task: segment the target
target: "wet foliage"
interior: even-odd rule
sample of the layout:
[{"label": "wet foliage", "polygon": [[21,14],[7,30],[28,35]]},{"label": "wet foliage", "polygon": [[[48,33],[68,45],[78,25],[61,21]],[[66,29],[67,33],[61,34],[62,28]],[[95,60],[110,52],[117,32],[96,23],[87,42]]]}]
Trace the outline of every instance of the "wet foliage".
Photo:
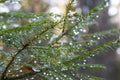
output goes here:
[{"label": "wet foliage", "polygon": [[[104,80],[104,79],[96,76],[83,73],[78,70],[84,70],[97,71],[102,70],[106,68],[104,65],[100,64],[91,64],[87,62],[87,60],[100,54],[104,54],[110,51],[112,51],[119,46],[120,41],[118,38],[118,34],[119,36],[120,29],[114,29],[100,32],[90,33],[89,34],[89,29],[92,25],[93,28],[96,23],[95,19],[99,17],[98,13],[107,7],[105,5],[106,1],[97,6],[86,14],[87,15],[83,15],[80,13],[76,12],[72,9],[72,5],[74,1],[75,0],[71,0],[67,6],[66,9],[66,14],[64,15],[60,15],[49,13],[31,13],[27,14],[23,12],[17,12],[1,13],[0,16],[0,45],[5,47],[0,51],[0,70],[1,80]],[[108,38],[114,36],[115,38],[109,40]]]}]

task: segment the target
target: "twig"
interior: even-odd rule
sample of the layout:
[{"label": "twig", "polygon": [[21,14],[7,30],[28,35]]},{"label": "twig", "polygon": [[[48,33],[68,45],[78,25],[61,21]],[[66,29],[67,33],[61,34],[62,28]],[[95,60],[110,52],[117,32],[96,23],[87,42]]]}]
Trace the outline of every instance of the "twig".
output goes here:
[{"label": "twig", "polygon": [[38,74],[36,73],[41,73],[39,72],[29,72],[31,73],[26,73],[17,77],[9,77],[5,78],[8,80],[12,80],[21,79],[27,76],[27,77],[30,76]]},{"label": "twig", "polygon": [[72,0],[67,4],[66,9],[65,16],[63,20],[64,21],[63,26],[63,28],[62,33],[66,32],[65,31],[66,22],[68,17],[68,14],[71,8],[71,6],[74,0]]}]

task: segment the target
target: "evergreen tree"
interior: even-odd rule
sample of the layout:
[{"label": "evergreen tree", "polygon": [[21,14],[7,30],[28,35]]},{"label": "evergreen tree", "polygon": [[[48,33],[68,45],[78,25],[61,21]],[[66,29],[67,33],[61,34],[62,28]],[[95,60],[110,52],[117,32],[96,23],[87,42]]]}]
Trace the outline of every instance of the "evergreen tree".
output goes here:
[{"label": "evergreen tree", "polygon": [[[105,31],[92,33],[88,33],[89,28],[93,27],[96,24],[95,19],[97,14],[104,8],[106,1],[105,1],[90,11],[85,15],[75,12],[72,6],[74,0],[70,0],[70,1],[66,7],[66,11],[65,15],[58,15],[50,13],[31,13],[27,14],[23,12],[18,12],[0,13],[0,45],[4,46],[4,49],[1,48],[0,55],[0,75],[1,80],[103,80],[103,78],[97,77],[93,75],[85,74],[79,71],[81,69],[89,70],[94,71],[105,69],[105,66],[100,64],[94,64],[86,63],[86,60],[95,56],[99,54],[105,53],[110,51],[113,50],[119,46],[120,41],[118,38],[120,30],[120,29],[113,29]],[[111,37],[116,37],[110,40],[106,39],[111,36]],[[3,1],[4,3],[4,0],[0,0],[1,2]]]}]

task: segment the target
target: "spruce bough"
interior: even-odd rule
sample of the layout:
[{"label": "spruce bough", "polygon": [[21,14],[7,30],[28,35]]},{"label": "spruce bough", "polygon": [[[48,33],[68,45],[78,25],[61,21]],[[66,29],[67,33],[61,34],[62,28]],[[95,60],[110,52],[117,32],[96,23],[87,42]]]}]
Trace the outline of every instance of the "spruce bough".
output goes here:
[{"label": "spruce bough", "polygon": [[[81,14],[76,12],[71,14],[72,9],[72,4],[75,0],[70,0],[70,1],[66,7],[66,11],[65,15],[57,15],[49,13],[31,13],[27,14],[23,12],[19,12],[1,13],[0,16],[4,17],[0,19],[0,23],[1,28],[0,33],[0,39],[4,44],[5,48],[6,47],[11,49],[9,51],[5,49],[1,50],[0,55],[0,62],[0,66],[4,68],[0,73],[1,80],[22,80],[26,79],[41,80],[78,80],[76,79],[85,80],[105,80],[102,78],[82,73],[78,70],[82,69],[94,71],[105,69],[105,66],[100,64],[90,64],[86,62],[86,60],[95,56],[99,54],[106,53],[117,48],[119,45],[120,41],[118,38],[100,43],[100,40],[104,40],[108,37],[105,35],[115,36],[119,36],[120,29],[114,29],[101,32],[87,34],[85,33],[89,27],[85,27],[85,26],[94,24],[94,18],[96,17],[97,13],[100,13],[101,9],[105,4],[105,2],[104,2],[97,6],[86,14],[87,15],[83,15]],[[60,29],[61,31],[58,35],[53,32],[57,30],[56,28]],[[16,27],[14,27],[13,23],[17,23],[20,25]],[[57,18],[53,20],[53,16],[59,17],[59,21]],[[22,21],[26,21],[26,24],[22,24]],[[52,36],[57,35],[57,37],[52,38],[54,37]],[[76,40],[77,38],[82,39],[80,40]],[[4,29],[3,26],[7,26]],[[64,43],[63,40],[67,40]],[[52,39],[51,43],[49,41]]]}]

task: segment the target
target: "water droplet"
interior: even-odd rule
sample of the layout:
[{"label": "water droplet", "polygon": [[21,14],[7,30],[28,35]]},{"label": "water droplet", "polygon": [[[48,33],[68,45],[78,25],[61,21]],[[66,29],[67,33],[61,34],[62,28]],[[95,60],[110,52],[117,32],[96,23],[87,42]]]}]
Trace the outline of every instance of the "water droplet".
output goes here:
[{"label": "water droplet", "polygon": [[105,7],[109,7],[109,2],[107,2],[105,6]]},{"label": "water droplet", "polygon": [[82,32],[86,33],[88,31],[85,29],[84,28]]},{"label": "water droplet", "polygon": [[33,80],[34,80],[34,77],[30,78]]},{"label": "water droplet", "polygon": [[18,59],[18,61],[21,61],[21,59]]},{"label": "water droplet", "polygon": [[56,76],[56,80],[59,80],[58,76],[57,78]]},{"label": "water droplet", "polygon": [[90,77],[88,74],[88,79]]},{"label": "water droplet", "polygon": [[87,64],[85,62],[82,64]]},{"label": "water droplet", "polygon": [[19,72],[24,72],[21,70],[19,70]]},{"label": "water droplet", "polygon": [[67,75],[64,75],[64,77],[67,77]]},{"label": "water droplet", "polygon": [[75,76],[74,72],[72,75]]},{"label": "water droplet", "polygon": [[0,36],[1,40],[3,37],[4,36]]},{"label": "water droplet", "polygon": [[32,56],[32,58],[36,56],[32,55],[30,55],[31,58]]},{"label": "water droplet", "polygon": [[16,77],[20,76],[18,75],[17,73]]},{"label": "water droplet", "polygon": [[47,36],[48,36],[48,34],[44,35]]},{"label": "water droplet", "polygon": [[91,57],[94,57],[96,55],[92,54]]},{"label": "water droplet", "polygon": [[41,43],[43,41],[39,40],[38,43]]},{"label": "water droplet", "polygon": [[99,15],[96,15],[96,18],[99,18]]},{"label": "water droplet", "polygon": [[62,63],[60,62],[62,61],[58,61],[58,64]]},{"label": "water droplet", "polygon": [[8,72],[11,72],[11,70],[8,70]]},{"label": "water droplet", "polygon": [[80,34],[79,33],[78,31],[74,30],[73,29],[73,33],[76,35]]},{"label": "water droplet", "polygon": [[9,42],[11,39],[8,39]]},{"label": "water droplet", "polygon": [[94,38],[96,38],[95,34],[93,37]]},{"label": "water droplet", "polygon": [[57,72],[57,70],[53,70],[56,72]]},{"label": "water droplet", "polygon": [[120,55],[120,46],[118,49],[117,47],[116,53]]},{"label": "water droplet", "polygon": [[84,29],[80,29],[81,33],[83,30]]},{"label": "water droplet", "polygon": [[37,61],[34,61],[34,63],[37,63]]},{"label": "water droplet", "polygon": [[84,59],[83,61],[85,62],[88,61]]},{"label": "water droplet", "polygon": [[69,45],[73,45],[72,41],[71,43],[70,41]]},{"label": "water droplet", "polygon": [[102,10],[105,8],[102,8],[104,7],[100,8]]},{"label": "water droplet", "polygon": [[64,71],[68,69],[67,67],[63,66],[61,70],[62,71]]},{"label": "water droplet", "polygon": [[90,67],[91,68],[93,68],[92,64]]},{"label": "water droplet", "polygon": [[8,27],[5,25],[3,25],[3,29],[6,29]]},{"label": "water droplet", "polygon": [[46,75],[46,72],[42,73],[45,75]]},{"label": "water droplet", "polygon": [[96,38],[99,40],[102,38],[98,37]]}]

